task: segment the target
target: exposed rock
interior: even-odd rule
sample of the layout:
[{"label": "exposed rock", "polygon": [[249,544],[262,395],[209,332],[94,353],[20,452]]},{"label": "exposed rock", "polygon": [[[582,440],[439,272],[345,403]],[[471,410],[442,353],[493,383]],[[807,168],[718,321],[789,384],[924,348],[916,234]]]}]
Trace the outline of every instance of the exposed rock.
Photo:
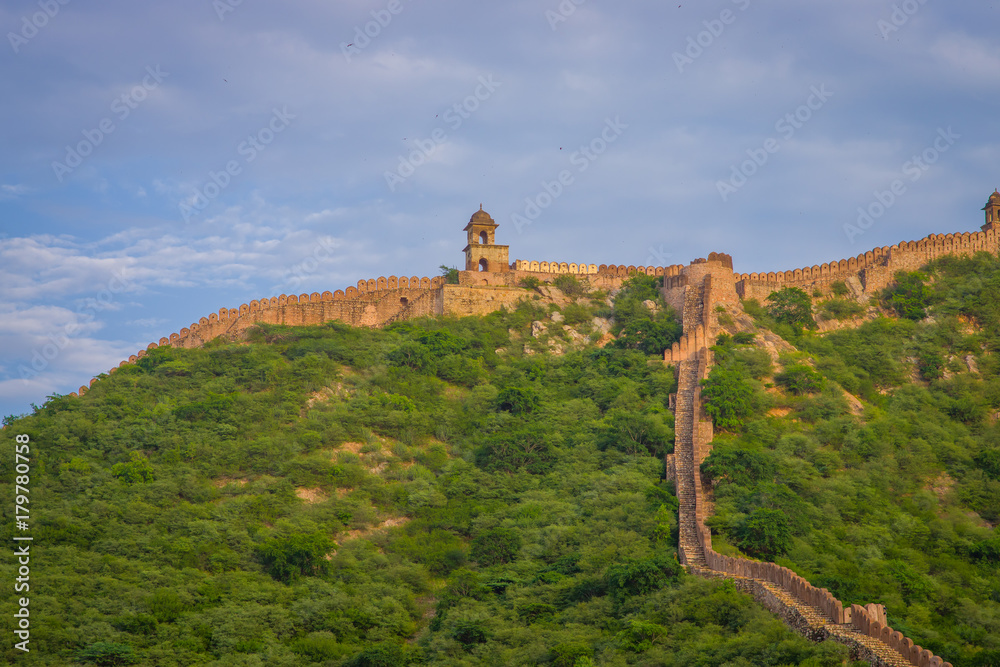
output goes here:
[{"label": "exposed rock", "polygon": [[655,301],[647,299],[643,301],[643,305],[650,310],[651,313],[655,316],[659,310],[659,306]]},{"label": "exposed rock", "polygon": [[602,348],[604,347],[615,339],[613,335],[608,332],[604,333],[596,343],[597,347]]},{"label": "exposed rock", "polygon": [[973,355],[965,355],[964,360],[970,372],[975,373],[979,373],[978,365]]},{"label": "exposed rock", "polygon": [[568,325],[564,325],[563,328],[567,333],[574,344],[586,345],[588,338],[584,336]]},{"label": "exposed rock", "polygon": [[556,311],[550,315],[550,318],[553,322],[558,323],[563,322],[565,318],[560,312]]},{"label": "exposed rock", "polygon": [[609,333],[611,329],[611,322],[609,319],[600,317],[594,317],[592,320],[592,325],[595,330],[602,333],[602,334]]},{"label": "exposed rock", "polygon": [[868,302],[871,296],[870,294],[866,294],[859,280],[856,276],[851,276],[845,279],[845,283],[850,290],[854,299],[860,303],[864,304]]},{"label": "exposed rock", "polygon": [[539,321],[533,321],[531,325],[532,329],[531,330],[533,337],[537,338],[546,333],[547,329],[546,325]]}]

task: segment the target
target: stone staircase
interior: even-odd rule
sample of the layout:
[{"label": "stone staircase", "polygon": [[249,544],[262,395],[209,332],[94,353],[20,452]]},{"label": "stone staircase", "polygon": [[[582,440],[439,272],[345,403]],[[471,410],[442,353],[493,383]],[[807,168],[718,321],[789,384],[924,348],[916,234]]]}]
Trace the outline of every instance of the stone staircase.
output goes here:
[{"label": "stone staircase", "polygon": [[696,464],[694,450],[694,434],[696,423],[695,391],[699,382],[698,371],[699,364],[697,358],[681,362],[678,371],[678,386],[675,411],[675,446],[676,488],[680,508],[679,515],[679,556],[682,564],[701,568],[707,566],[702,543],[698,536],[697,525],[698,524],[694,468]]},{"label": "stone staircase", "polygon": [[685,339],[665,353],[665,360],[676,365],[678,385],[675,403],[675,450],[672,458],[679,508],[679,560],[689,573],[708,577],[729,579],[803,635],[814,640],[832,639],[849,646],[853,658],[867,660],[875,667],[952,667],[949,663],[920,647],[887,626],[883,608],[881,613],[855,605],[846,610],[826,589],[817,589],[790,570],[773,564],[721,556],[712,550],[710,530],[703,524],[711,508],[701,487],[700,463],[708,453],[713,435],[711,423],[702,418],[700,383],[707,375],[712,360],[709,348],[713,341],[711,321],[712,305],[705,296],[710,292],[703,285],[685,285],[683,316]]}]

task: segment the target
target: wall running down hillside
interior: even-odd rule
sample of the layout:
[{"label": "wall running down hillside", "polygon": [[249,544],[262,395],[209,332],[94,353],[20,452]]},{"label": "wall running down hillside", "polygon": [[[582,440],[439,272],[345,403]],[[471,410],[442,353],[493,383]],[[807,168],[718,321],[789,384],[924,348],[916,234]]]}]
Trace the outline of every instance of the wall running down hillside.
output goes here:
[{"label": "wall running down hillside", "polygon": [[776,564],[720,555],[712,549],[711,533],[704,520],[712,513],[700,475],[700,465],[710,452],[714,433],[712,422],[705,416],[700,384],[707,376],[712,364],[711,346],[718,328],[714,321],[715,305],[732,300],[740,283],[733,279],[725,283],[716,276],[725,268],[722,260],[714,260],[686,268],[697,268],[682,275],[687,280],[663,289],[668,302],[682,303],[684,334],[681,341],[665,352],[665,361],[676,366],[678,386],[675,404],[675,452],[668,460],[668,476],[674,479],[680,504],[679,521],[679,559],[688,571],[703,576],[729,578],[798,631],[813,640],[832,639],[850,646],[854,656],[881,667],[912,665],[923,667],[951,667],[948,663],[887,626],[884,609],[877,605],[844,607],[828,590],[815,587],[789,569]]}]

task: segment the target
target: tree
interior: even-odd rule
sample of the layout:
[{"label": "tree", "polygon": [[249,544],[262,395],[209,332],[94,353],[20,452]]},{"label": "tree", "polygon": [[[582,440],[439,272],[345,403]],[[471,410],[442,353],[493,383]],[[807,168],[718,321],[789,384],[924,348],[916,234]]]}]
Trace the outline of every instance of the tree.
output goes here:
[{"label": "tree", "polygon": [[667,453],[673,434],[657,416],[614,408],[609,411],[600,428],[597,442],[599,449],[614,448],[631,455],[638,454],[648,454],[654,456],[661,456]]},{"label": "tree", "polygon": [[134,664],[139,661],[139,657],[135,655],[131,646],[124,644],[109,642],[97,642],[85,648],[78,653],[77,659],[83,662],[92,663],[101,667],[115,667]]},{"label": "tree", "polygon": [[776,556],[786,552],[791,543],[791,531],[787,515],[781,510],[762,508],[756,508],[736,530],[739,547],[752,556],[773,560]]},{"label": "tree", "polygon": [[900,271],[895,274],[895,284],[885,289],[882,294],[882,304],[895,311],[898,316],[912,320],[920,320],[926,317],[926,310],[932,294],[931,289],[924,282],[927,278],[926,274],[918,272],[906,272]]},{"label": "tree", "polygon": [[502,430],[488,436],[485,443],[477,454],[477,462],[483,469],[512,473],[522,470],[534,474],[544,473],[551,467],[552,459],[548,434],[542,429],[532,425],[518,428]]},{"label": "tree", "polygon": [[823,389],[824,383],[824,378],[809,366],[805,364],[791,364],[782,372],[775,376],[775,382],[793,394],[798,395],[817,393]]},{"label": "tree", "polygon": [[528,414],[539,406],[540,400],[536,390],[529,388],[508,387],[501,390],[498,394],[496,400],[496,404],[499,409],[510,413],[516,415]]},{"label": "tree", "polygon": [[518,558],[522,543],[520,535],[514,530],[502,527],[481,532],[472,540],[471,553],[471,558],[484,567],[512,562]]},{"label": "tree", "polygon": [[128,485],[150,482],[154,480],[154,473],[153,468],[148,459],[139,452],[134,451],[129,454],[129,462],[125,463],[118,463],[112,466],[111,471],[112,475]]},{"label": "tree", "polygon": [[816,324],[813,318],[811,300],[808,294],[799,288],[788,287],[770,294],[767,300],[769,304],[767,313],[778,322],[789,325],[797,329],[806,328],[815,328]]},{"label": "tree", "polygon": [[449,267],[445,265],[440,265],[439,267],[441,274],[445,279],[446,284],[459,284],[459,270],[455,267]]},{"label": "tree", "polygon": [[657,590],[678,577],[681,569],[675,557],[659,553],[650,557],[641,559],[631,559],[608,566],[605,577],[609,593],[617,602],[623,602],[627,597],[647,594]]},{"label": "tree", "polygon": [[270,539],[258,548],[258,555],[262,563],[275,580],[287,582],[304,575],[320,574],[327,569],[328,563],[324,556],[335,548],[335,543],[321,531],[310,534],[298,534]]},{"label": "tree", "polygon": [[747,418],[751,417],[756,411],[759,401],[756,395],[756,390],[750,378],[738,369],[728,369],[716,367],[711,371],[702,391],[702,395],[705,400],[705,411],[711,417],[716,428],[724,430],[735,430],[741,427]]}]

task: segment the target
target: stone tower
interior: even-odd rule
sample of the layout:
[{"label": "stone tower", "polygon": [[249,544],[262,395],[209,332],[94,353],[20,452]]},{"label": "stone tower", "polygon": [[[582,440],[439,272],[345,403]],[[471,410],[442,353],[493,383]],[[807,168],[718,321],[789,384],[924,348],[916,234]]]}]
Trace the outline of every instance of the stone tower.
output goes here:
[{"label": "stone tower", "polygon": [[479,210],[472,215],[469,222],[464,229],[468,235],[468,243],[464,250],[466,257],[466,271],[508,272],[510,270],[508,257],[509,245],[495,245],[495,231],[498,226],[489,214],[484,211],[481,205]]},{"label": "stone tower", "polygon": [[1000,229],[1000,191],[995,190],[989,198],[986,204],[982,210],[985,212],[985,223],[982,227],[983,232],[995,228]]}]

